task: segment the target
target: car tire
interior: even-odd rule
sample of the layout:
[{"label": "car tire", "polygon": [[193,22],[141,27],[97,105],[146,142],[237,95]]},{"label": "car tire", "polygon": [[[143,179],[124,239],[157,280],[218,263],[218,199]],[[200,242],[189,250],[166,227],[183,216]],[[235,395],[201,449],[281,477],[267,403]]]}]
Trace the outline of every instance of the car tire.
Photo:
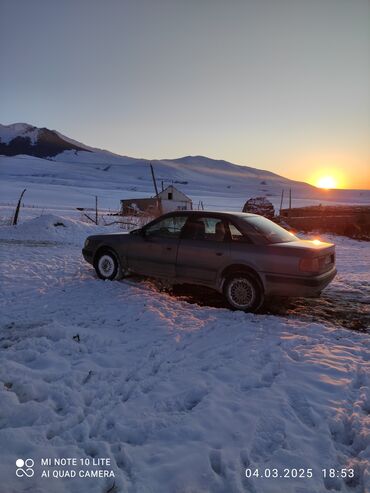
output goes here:
[{"label": "car tire", "polygon": [[226,279],[224,283],[223,290],[224,295],[227,301],[232,308],[238,310],[255,313],[262,305],[264,300],[264,296],[263,289],[259,281],[257,280],[251,275],[243,273],[234,274]]},{"label": "car tire", "polygon": [[122,278],[122,273],[120,263],[116,254],[111,250],[105,250],[99,254],[94,263],[95,270],[99,278],[105,280],[118,280]]}]

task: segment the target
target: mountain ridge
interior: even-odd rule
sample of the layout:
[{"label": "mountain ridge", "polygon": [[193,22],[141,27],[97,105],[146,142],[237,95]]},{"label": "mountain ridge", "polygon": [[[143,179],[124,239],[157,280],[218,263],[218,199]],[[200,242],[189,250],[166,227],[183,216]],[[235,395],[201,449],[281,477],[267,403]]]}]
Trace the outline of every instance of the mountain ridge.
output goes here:
[{"label": "mountain ridge", "polygon": [[16,123],[7,125],[0,124],[0,154],[10,157],[25,155],[61,162],[84,164],[129,165],[141,165],[150,162],[157,165],[160,170],[168,170],[178,176],[182,171],[186,174],[199,173],[216,176],[225,176],[243,180],[247,179],[260,180],[262,185],[265,180],[285,184],[297,184],[312,187],[311,185],[286,178],[270,171],[234,163],[221,159],[215,159],[200,155],[189,155],[172,159],[155,159],[151,160],[120,155],[107,150],[86,145],[55,130],[51,130],[45,127],[38,127],[25,123]]}]

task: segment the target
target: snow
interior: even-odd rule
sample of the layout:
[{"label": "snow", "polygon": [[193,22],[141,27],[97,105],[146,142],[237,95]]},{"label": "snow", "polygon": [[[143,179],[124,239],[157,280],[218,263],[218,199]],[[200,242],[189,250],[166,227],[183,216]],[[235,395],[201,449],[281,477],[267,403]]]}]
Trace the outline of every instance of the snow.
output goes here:
[{"label": "snow", "polygon": [[[41,211],[52,213],[64,214],[66,210],[74,210],[78,207],[94,207],[96,194],[99,199],[99,209],[118,211],[121,199],[148,197],[155,195],[148,161],[98,153],[66,151],[58,156],[56,161],[25,156],[7,157],[0,157],[0,214],[10,218],[22,189],[27,188],[23,201],[22,213],[28,217],[37,217]],[[228,169],[224,163],[219,170],[213,169],[209,166],[202,166],[203,160],[197,167],[192,159],[191,164],[172,161],[159,161],[153,162],[159,188],[162,180],[165,187],[172,184],[192,199],[194,208],[202,201],[206,209],[223,209],[240,211],[248,198],[264,195],[273,203],[275,210],[279,209],[282,188],[286,189],[284,206],[287,206],[287,187],[292,187],[293,206],[300,206],[312,204],[339,203],[370,204],[370,191],[350,190],[319,190],[308,185],[290,181],[283,178],[270,180],[270,173],[256,170],[256,176],[250,176],[250,170],[228,163]],[[219,161],[213,161],[217,169]],[[262,174],[257,176],[257,171]]]},{"label": "snow", "polygon": [[[0,444],[0,476],[6,493],[41,492],[101,493],[109,491],[179,493],[202,492],[305,493],[333,491],[344,493],[364,493],[370,489],[370,440],[369,339],[366,333],[346,329],[312,313],[312,305],[305,312],[279,316],[266,313],[255,315],[189,303],[183,299],[161,292],[149,281],[129,278],[120,282],[99,281],[81,255],[81,246],[86,236],[104,229],[80,222],[69,213],[62,216],[46,214],[13,227],[0,227],[1,314],[0,371]],[[337,246],[338,277],[327,289],[328,297],[360,300],[367,310],[370,290],[370,249],[368,243],[331,236]],[[115,478],[39,479],[41,457],[110,458]],[[313,468],[313,479],[245,479],[245,467],[274,468]],[[36,462],[34,478],[16,478],[14,463],[20,457],[32,457]],[[321,469],[355,467],[355,480],[323,479]]]},{"label": "snow", "polygon": [[[166,294],[150,281],[130,277],[120,282],[102,282],[82,257],[81,248],[87,235],[120,230],[115,226],[104,227],[82,222],[78,207],[93,208],[98,195],[100,211],[118,210],[120,199],[155,195],[149,167],[146,160],[117,156],[106,151],[82,152],[68,151],[51,160],[22,156],[0,158],[0,445],[0,476],[6,493],[118,493],[277,493],[324,493],[328,491],[364,493],[370,489],[370,392],[369,388],[370,244],[335,236],[320,235],[321,240],[336,243],[338,275],[318,300],[299,300],[273,305],[258,315],[233,312],[207,294],[202,301],[198,292],[191,296]],[[264,195],[278,208],[282,188],[292,187],[293,206],[323,203],[370,203],[370,191],[324,191],[251,168],[246,169],[197,155],[179,159],[153,161],[158,183],[172,184],[192,198],[195,208],[201,199],[207,209],[241,210],[247,198]],[[109,458],[115,478],[40,478],[40,458]],[[245,478],[245,468],[313,468],[313,478],[268,479]],[[35,475],[31,478],[15,477],[15,460],[29,457],[35,461]],[[322,468],[355,467],[355,479],[323,478]],[[17,227],[7,226],[22,189],[26,187]],[[12,130],[22,133],[28,129],[21,127]]]},{"label": "snow", "polygon": [[[148,160],[119,155],[88,146],[54,131],[63,139],[86,150],[81,151],[69,150],[49,159],[18,155],[13,157],[0,156],[0,212],[9,213],[8,205],[16,203],[22,189],[27,188],[23,203],[30,209],[41,209],[53,213],[63,213],[67,209],[72,210],[78,207],[90,207],[98,194],[100,208],[104,210],[118,210],[121,199],[153,196],[155,194]],[[206,209],[216,209],[241,210],[246,201],[252,197],[264,196],[273,203],[275,210],[279,209],[282,190],[286,190],[283,208],[288,206],[288,189],[292,190],[292,207],[316,204],[370,204],[370,190],[322,190],[305,183],[293,181],[268,171],[201,156],[186,156],[181,158],[171,159],[152,160],[158,185],[165,187],[172,184],[182,192],[192,198],[195,209],[201,201]],[[0,125],[0,141],[7,142],[17,136],[29,136],[34,144],[40,129],[23,123],[9,125]],[[36,217],[40,211],[36,210],[34,215],[31,210],[27,217]]]},{"label": "snow", "polygon": [[8,144],[12,140],[17,137],[29,137],[33,145],[36,143],[38,136],[38,130],[36,127],[23,123],[14,123],[16,124],[4,125],[0,124],[0,143]]},{"label": "snow", "polygon": [[1,229],[3,241],[18,242],[22,243],[27,242],[28,244],[38,242],[46,244],[54,243],[57,244],[61,243],[78,246],[81,246],[89,233],[93,234],[106,233],[107,229],[103,226],[88,225],[78,220],[66,217],[61,217],[50,214],[46,214],[14,226],[5,226]]}]

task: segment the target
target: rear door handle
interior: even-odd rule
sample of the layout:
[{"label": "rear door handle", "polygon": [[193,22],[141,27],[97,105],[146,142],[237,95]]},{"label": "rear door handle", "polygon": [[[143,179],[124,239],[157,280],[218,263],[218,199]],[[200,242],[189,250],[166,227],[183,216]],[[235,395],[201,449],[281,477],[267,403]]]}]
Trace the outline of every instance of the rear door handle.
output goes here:
[{"label": "rear door handle", "polygon": [[171,251],[172,249],[172,247],[166,247],[167,252],[168,251]]},{"label": "rear door handle", "polygon": [[222,256],[224,254],[221,252],[216,252],[217,257],[218,256]]}]

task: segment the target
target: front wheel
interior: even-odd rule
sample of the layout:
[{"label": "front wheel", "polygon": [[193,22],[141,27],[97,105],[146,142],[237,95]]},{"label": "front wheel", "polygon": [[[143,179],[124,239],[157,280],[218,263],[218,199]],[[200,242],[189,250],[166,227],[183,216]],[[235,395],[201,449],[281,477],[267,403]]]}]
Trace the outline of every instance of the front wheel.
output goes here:
[{"label": "front wheel", "polygon": [[121,278],[121,270],[118,258],[114,252],[110,251],[103,251],[98,257],[95,262],[95,269],[97,274],[100,279],[107,280],[117,280]]},{"label": "front wheel", "polygon": [[261,306],[264,299],[263,290],[258,281],[248,274],[240,273],[242,274],[236,274],[226,279],[223,291],[228,302],[234,309],[241,310],[248,312],[256,312]]}]

